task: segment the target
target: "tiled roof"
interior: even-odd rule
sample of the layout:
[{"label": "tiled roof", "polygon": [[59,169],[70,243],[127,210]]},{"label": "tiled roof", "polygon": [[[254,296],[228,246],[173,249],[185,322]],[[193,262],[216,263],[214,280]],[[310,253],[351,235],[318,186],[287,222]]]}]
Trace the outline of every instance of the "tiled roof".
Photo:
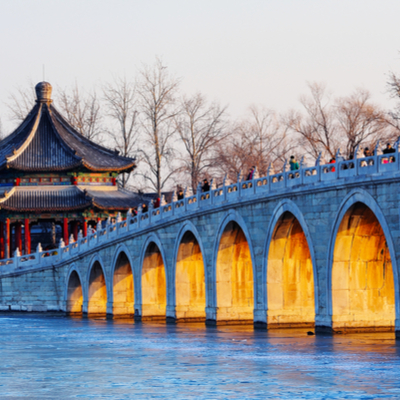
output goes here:
[{"label": "tiled roof", "polygon": [[126,211],[130,208],[135,208],[144,202],[148,202],[140,195],[123,189],[105,190],[84,190],[76,186],[31,187],[14,187],[6,191],[0,191],[0,209],[21,212],[57,212],[77,210],[83,210],[89,208],[98,208],[104,210],[113,210]]},{"label": "tiled roof", "polygon": [[112,191],[86,190],[87,196],[91,197],[93,202],[94,206],[101,209],[114,210],[127,210],[130,208],[135,208],[144,202],[143,197],[136,193],[130,192],[126,190],[122,189]]},{"label": "tiled roof", "polygon": [[85,194],[74,186],[72,187],[61,187],[46,188],[44,189],[16,187],[8,193],[6,193],[4,198],[0,199],[0,208],[6,210],[22,212],[35,212],[39,211],[44,212],[66,211],[83,209],[91,206],[92,204],[91,198],[86,196]]},{"label": "tiled roof", "polygon": [[0,142],[0,168],[12,168],[22,171],[70,171],[76,168],[86,168],[92,171],[114,171],[119,172],[132,170],[135,166],[135,160],[131,158],[121,157],[117,153],[92,142],[80,134],[71,126],[65,120],[57,110],[51,105],[51,101],[38,101],[22,124],[9,136]]}]

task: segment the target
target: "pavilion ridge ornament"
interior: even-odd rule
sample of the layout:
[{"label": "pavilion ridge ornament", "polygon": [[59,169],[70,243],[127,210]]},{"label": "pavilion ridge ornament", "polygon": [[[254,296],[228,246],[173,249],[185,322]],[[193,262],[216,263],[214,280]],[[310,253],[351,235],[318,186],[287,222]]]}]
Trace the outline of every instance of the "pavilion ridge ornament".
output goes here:
[{"label": "pavilion ridge ornament", "polygon": [[37,98],[37,102],[45,102],[49,103],[51,102],[52,86],[47,82],[41,82],[36,85],[35,89]]}]

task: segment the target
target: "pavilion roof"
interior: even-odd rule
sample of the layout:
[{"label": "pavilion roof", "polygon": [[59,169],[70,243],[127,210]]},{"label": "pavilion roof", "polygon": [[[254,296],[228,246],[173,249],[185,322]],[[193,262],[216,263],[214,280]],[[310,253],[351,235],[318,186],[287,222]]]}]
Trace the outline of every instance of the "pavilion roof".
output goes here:
[{"label": "pavilion roof", "polygon": [[89,140],[75,130],[61,115],[51,103],[51,85],[45,82],[41,82],[36,86],[37,98],[37,103],[19,127],[10,135],[0,142],[0,168],[11,168],[22,171],[33,172],[71,171],[77,169],[86,169],[96,172],[118,172],[129,171],[135,168],[135,159],[120,156],[116,153]]},{"label": "pavilion roof", "polygon": [[90,190],[82,189],[77,186],[65,186],[61,185],[38,188],[26,186],[12,187],[10,191],[0,190],[0,209],[19,212],[58,212],[82,210],[92,208],[96,208],[104,210],[112,210],[125,211],[131,208],[135,208],[144,201],[139,194],[116,188],[111,190]]}]

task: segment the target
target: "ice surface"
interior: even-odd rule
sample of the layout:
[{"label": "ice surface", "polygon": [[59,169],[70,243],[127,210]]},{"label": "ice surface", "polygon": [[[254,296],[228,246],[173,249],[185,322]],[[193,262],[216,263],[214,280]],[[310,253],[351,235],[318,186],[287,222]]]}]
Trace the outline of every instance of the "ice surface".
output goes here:
[{"label": "ice surface", "polygon": [[202,324],[167,325],[163,324],[32,316],[0,316],[0,398],[13,399],[248,399],[377,399],[400,399],[400,347],[392,333],[363,334],[328,336],[307,336],[307,330],[285,330],[253,331],[252,327],[232,326],[207,328]]}]

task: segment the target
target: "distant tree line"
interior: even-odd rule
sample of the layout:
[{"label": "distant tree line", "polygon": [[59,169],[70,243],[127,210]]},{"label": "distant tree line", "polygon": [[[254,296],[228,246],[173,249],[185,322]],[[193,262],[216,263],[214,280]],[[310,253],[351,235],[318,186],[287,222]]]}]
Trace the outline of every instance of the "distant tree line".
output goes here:
[{"label": "distant tree line", "polygon": [[[397,106],[392,110],[385,110],[371,101],[370,92],[358,88],[346,97],[333,97],[322,84],[309,83],[309,94],[300,98],[302,109],[279,114],[272,110],[256,105],[251,106],[244,117],[238,120],[230,119],[226,107],[210,101],[200,92],[188,97],[180,92],[180,79],[172,75],[160,58],[152,65],[143,67],[138,71],[135,81],[120,77],[89,92],[82,91],[77,84],[69,88],[54,88],[55,105],[75,129],[89,139],[117,150],[121,156],[136,157],[138,168],[131,174],[124,174],[119,185],[123,187],[160,193],[178,184],[190,188],[195,193],[199,182],[205,178],[214,178],[220,183],[224,177],[235,182],[239,174],[245,174],[253,164],[261,176],[282,167],[292,154],[312,164],[321,153],[327,158],[334,157],[339,149],[345,158],[353,156],[356,150],[365,147],[374,148],[378,141],[395,141],[400,135],[400,77],[393,72],[388,75],[387,89],[390,96],[397,99]],[[12,120],[22,121],[35,103],[34,87],[28,91],[20,89],[11,96],[7,104]],[[0,119],[0,134],[4,135]]]}]

